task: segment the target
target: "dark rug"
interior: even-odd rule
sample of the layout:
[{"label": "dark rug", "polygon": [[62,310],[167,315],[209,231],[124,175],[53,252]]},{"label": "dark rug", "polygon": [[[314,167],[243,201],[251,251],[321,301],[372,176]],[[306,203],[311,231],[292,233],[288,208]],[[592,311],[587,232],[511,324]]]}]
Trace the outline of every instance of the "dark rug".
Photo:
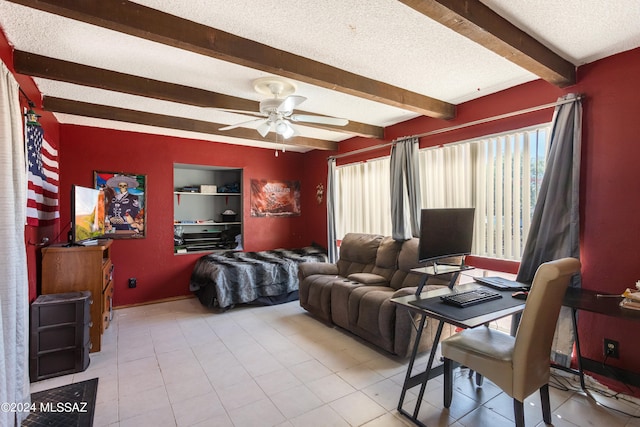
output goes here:
[{"label": "dark rug", "polygon": [[32,408],[34,409],[22,423],[22,426],[76,427],[92,427],[98,383],[98,377],[85,381],[71,384],[31,394]]}]

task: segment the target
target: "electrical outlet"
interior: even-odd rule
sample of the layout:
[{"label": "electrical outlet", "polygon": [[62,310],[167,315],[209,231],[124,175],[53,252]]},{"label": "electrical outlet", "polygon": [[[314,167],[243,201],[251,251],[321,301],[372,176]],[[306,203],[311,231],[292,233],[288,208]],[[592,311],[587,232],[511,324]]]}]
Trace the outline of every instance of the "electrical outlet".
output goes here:
[{"label": "electrical outlet", "polygon": [[619,343],[616,341],[609,339],[605,338],[604,341],[604,356],[607,357],[617,359],[619,358]]},{"label": "electrical outlet", "polygon": [[128,281],[128,287],[131,288],[136,288],[137,284],[137,279],[135,278],[129,278]]}]

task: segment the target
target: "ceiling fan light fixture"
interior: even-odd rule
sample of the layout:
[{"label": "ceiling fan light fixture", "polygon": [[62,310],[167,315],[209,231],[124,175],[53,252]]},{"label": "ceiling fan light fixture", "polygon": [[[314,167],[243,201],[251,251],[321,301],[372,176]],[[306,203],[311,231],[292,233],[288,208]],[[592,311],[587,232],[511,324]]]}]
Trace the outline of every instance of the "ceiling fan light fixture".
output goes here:
[{"label": "ceiling fan light fixture", "polygon": [[251,116],[261,116],[265,117],[222,127],[220,130],[229,130],[258,122],[263,122],[255,128],[264,139],[272,129],[278,136],[287,139],[300,134],[299,130],[293,126],[291,122],[304,122],[337,126],[343,126],[348,124],[348,120],[335,117],[304,114],[294,114],[294,109],[308,99],[304,96],[292,95],[296,88],[294,84],[280,77],[272,76],[258,79],[254,81],[254,89],[259,93],[271,95],[271,97],[260,101],[259,106],[259,113],[251,111],[235,110],[224,110],[234,113],[245,113]]},{"label": "ceiling fan light fixture", "polygon": [[288,121],[281,119],[280,119],[276,122],[275,129],[276,133],[281,135],[284,139],[288,139],[289,138],[295,134],[295,130],[294,129]]}]

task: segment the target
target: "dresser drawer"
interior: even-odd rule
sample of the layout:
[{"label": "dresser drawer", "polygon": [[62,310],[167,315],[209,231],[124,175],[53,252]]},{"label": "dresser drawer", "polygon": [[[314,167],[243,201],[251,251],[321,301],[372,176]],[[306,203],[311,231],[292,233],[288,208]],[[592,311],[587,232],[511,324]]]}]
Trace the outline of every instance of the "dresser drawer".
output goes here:
[{"label": "dresser drawer", "polygon": [[111,282],[112,282],[113,276],[113,270],[114,268],[112,263],[111,260],[107,260],[107,261],[104,265],[102,272],[102,289],[105,290],[110,281]]},{"label": "dresser drawer", "polygon": [[113,297],[114,290],[113,287],[113,281],[109,281],[102,295],[102,311],[101,332],[104,332],[109,326],[112,317]]}]

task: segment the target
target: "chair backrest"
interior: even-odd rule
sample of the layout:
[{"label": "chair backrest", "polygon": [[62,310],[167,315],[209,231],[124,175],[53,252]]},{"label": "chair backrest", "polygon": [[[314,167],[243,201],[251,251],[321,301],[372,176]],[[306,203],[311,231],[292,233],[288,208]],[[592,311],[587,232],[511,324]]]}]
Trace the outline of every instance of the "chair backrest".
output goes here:
[{"label": "chair backrest", "polygon": [[550,354],[557,321],[563,298],[572,276],[580,271],[581,266],[580,261],[574,258],[563,258],[540,265],[535,274],[516,335],[515,346],[513,356],[513,364],[514,398],[522,400],[548,382],[550,369]]}]

